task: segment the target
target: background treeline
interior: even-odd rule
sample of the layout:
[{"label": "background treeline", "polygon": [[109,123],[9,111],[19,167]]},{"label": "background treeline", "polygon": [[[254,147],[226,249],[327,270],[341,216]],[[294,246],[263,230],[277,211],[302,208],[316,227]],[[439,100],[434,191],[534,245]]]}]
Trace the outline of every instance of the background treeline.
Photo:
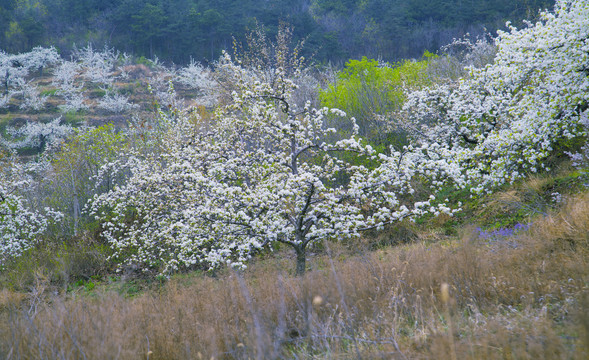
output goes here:
[{"label": "background treeline", "polygon": [[474,36],[503,27],[507,19],[533,19],[538,9],[552,7],[554,0],[463,0],[457,1],[433,0],[165,0],[0,0],[0,49],[12,53],[23,52],[40,45],[54,45],[66,56],[75,44],[83,46],[90,42],[99,47],[106,44],[136,55],[150,57],[156,55],[162,60],[186,63],[192,58],[201,61],[217,59],[222,49],[231,49],[234,36],[239,41],[243,40],[248,28],[253,28],[256,21],[266,26],[271,33],[277,31],[280,21],[285,21],[294,26],[296,39],[307,38],[306,48],[307,55],[313,54],[316,60],[339,62],[363,56],[391,61],[407,58],[419,57],[425,49],[433,51],[468,32]]}]

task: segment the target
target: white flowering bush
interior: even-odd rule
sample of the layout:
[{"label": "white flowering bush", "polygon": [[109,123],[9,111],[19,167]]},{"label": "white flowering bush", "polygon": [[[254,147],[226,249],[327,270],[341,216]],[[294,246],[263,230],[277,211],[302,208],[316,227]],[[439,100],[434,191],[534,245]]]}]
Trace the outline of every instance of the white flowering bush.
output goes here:
[{"label": "white flowering bush", "polygon": [[24,81],[24,77],[28,74],[28,68],[24,64],[21,59],[21,55],[8,54],[1,50],[0,51],[0,78],[2,82],[2,86],[5,93],[9,93],[16,85],[20,84]]},{"label": "white flowering bush", "polygon": [[61,112],[66,113],[73,113],[84,110],[89,109],[86,99],[83,93],[68,93],[64,95],[65,103],[57,106]]},{"label": "white flowering bush", "polygon": [[0,109],[8,106],[10,102],[10,100],[13,94],[9,93],[8,94],[2,95],[0,95]]},{"label": "white flowering bush", "polygon": [[139,105],[130,103],[128,98],[121,94],[114,93],[114,94],[107,92],[103,98],[98,102],[97,107],[116,114],[126,112],[135,109],[139,108]]},{"label": "white flowering bush", "polygon": [[522,29],[511,27],[509,32],[500,33],[496,41],[497,53],[493,63],[479,68],[471,67],[469,76],[455,83],[439,85],[410,93],[404,107],[405,113],[403,125],[411,131],[416,142],[424,145],[431,144],[442,147],[448,155],[448,160],[457,163],[465,180],[472,185],[475,192],[489,191],[495,186],[518,179],[530,172],[535,172],[546,166],[543,161],[562,141],[584,135],[579,122],[589,103],[589,1],[557,1],[554,13],[542,12],[539,22]]},{"label": "white flowering bush", "polygon": [[22,55],[24,66],[29,69],[33,69],[37,70],[42,74],[43,69],[47,67],[58,63],[61,59],[56,49],[52,46],[47,48],[41,47],[35,47],[29,52]]},{"label": "white flowering bush", "polygon": [[18,128],[7,127],[6,132],[12,138],[8,140],[5,139],[4,143],[13,149],[17,149],[29,147],[37,148],[42,151],[47,147],[51,147],[56,145],[60,142],[64,141],[67,136],[73,133],[73,128],[69,125],[65,124],[61,124],[61,116],[48,123],[30,122]]},{"label": "white flowering bush", "polygon": [[44,67],[52,65],[58,62],[59,56],[53,47],[48,48],[36,47],[27,53],[17,54],[10,54],[0,51],[0,76],[4,89],[4,94],[0,99],[0,109],[8,106],[11,98],[15,96],[20,96],[22,100],[19,106],[21,109],[37,111],[44,107],[47,97],[40,95],[36,85],[26,79],[32,69],[41,71]]},{"label": "white flowering bush", "polygon": [[187,67],[183,67],[176,73],[176,81],[185,86],[191,89],[199,91],[198,101],[203,105],[211,106],[215,104],[219,85],[215,80],[211,69],[191,59],[190,63]]},{"label": "white flowering bush", "polygon": [[36,245],[46,230],[50,221],[60,221],[62,214],[47,208],[42,212],[35,210],[21,193],[25,189],[32,188],[32,178],[25,176],[27,172],[24,165],[19,163],[14,153],[4,151],[0,153],[0,271],[8,260],[22,255],[24,251]]},{"label": "white flowering bush", "polygon": [[114,74],[117,70],[116,66],[118,61],[119,53],[113,49],[106,46],[102,51],[97,51],[90,45],[80,49],[75,49],[75,57],[83,70],[84,70],[83,75],[86,80],[96,84],[105,90],[111,86],[115,79]]},{"label": "white flowering bush", "polygon": [[0,78],[7,92],[11,86],[20,84],[29,73],[33,70],[41,70],[46,67],[58,63],[60,58],[55,48],[53,47],[46,48],[40,47],[35,47],[30,52],[18,54],[8,54],[0,50]]},{"label": "white flowering bush", "polygon": [[13,189],[8,188],[5,184],[0,184],[0,270],[8,259],[20,256],[23,252],[32,247],[38,238],[47,228],[47,221],[43,216],[31,211],[24,205],[23,198],[17,195],[12,194]]},{"label": "white flowering bush", "polygon": [[58,89],[57,93],[64,97],[65,103],[58,106],[62,112],[76,112],[82,110],[87,109],[86,99],[83,92],[84,84],[81,80],[81,75],[83,71],[82,65],[74,61],[63,60],[54,70],[53,85]]},{"label": "white flowering bush", "polygon": [[462,38],[454,39],[451,43],[441,47],[437,56],[431,57],[427,69],[428,74],[438,83],[446,82],[449,80],[455,80],[468,75],[468,69],[472,67],[477,68],[483,67],[493,62],[497,48],[489,36],[477,38],[476,40],[471,39],[469,34]]},{"label": "white flowering bush", "polygon": [[42,96],[39,91],[37,87],[30,82],[28,82],[23,84],[20,90],[18,93],[22,96],[23,100],[19,106],[20,109],[37,111],[43,108],[49,96]]}]

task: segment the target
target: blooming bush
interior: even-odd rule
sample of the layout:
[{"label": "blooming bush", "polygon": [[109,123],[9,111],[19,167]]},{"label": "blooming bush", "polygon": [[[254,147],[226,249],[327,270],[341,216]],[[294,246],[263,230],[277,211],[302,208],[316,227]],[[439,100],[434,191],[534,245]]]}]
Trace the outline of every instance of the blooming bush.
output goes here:
[{"label": "blooming bush", "polygon": [[58,89],[58,93],[65,99],[65,103],[58,106],[64,112],[74,112],[88,108],[85,102],[83,91],[84,84],[79,81],[82,70],[82,65],[74,61],[62,61],[56,68],[54,72],[53,85]]},{"label": "blooming bush", "polygon": [[0,50],[0,75],[5,93],[0,100],[0,108],[8,106],[11,97],[20,95],[23,100],[19,107],[22,109],[38,110],[44,107],[47,97],[39,95],[37,87],[25,79],[33,69],[41,72],[44,67],[52,65],[58,62],[59,56],[55,48],[51,47],[49,48],[35,47],[29,53],[15,54],[7,54]]},{"label": "blooming bush", "polygon": [[41,96],[37,87],[29,82],[22,84],[20,91],[18,92],[23,98],[23,100],[19,106],[20,109],[28,109],[36,111],[44,107],[47,100],[48,96]]},{"label": "blooming bush", "polygon": [[17,195],[10,194],[14,190],[7,187],[6,184],[0,184],[0,269],[8,259],[19,256],[25,251],[34,245],[34,241],[47,229],[47,220],[41,215],[31,211],[24,205],[23,198]]},{"label": "blooming bush", "polygon": [[198,101],[204,105],[215,105],[218,91],[218,84],[214,79],[211,69],[199,64],[192,59],[189,65],[180,69],[176,75],[176,79],[178,82],[191,89],[199,91]]},{"label": "blooming bush", "polygon": [[110,87],[114,81],[117,62],[119,57],[119,53],[113,49],[105,47],[103,51],[95,51],[90,44],[83,48],[75,50],[75,56],[84,71],[83,74],[84,78],[93,83],[98,84],[101,88],[106,89]]},{"label": "blooming bush", "polygon": [[411,131],[416,142],[423,144],[435,144],[444,148],[448,155],[448,161],[456,162],[461,169],[465,181],[472,185],[475,192],[491,191],[495,186],[521,178],[526,174],[545,167],[543,160],[564,140],[585,135],[579,124],[589,105],[589,1],[557,1],[554,13],[542,12],[540,21],[523,29],[510,28],[510,32],[502,32],[496,41],[497,53],[493,63],[481,68],[471,67],[469,76],[455,83],[438,85],[409,94],[404,107],[405,113],[403,125]]},{"label": "blooming bush", "polygon": [[14,153],[1,151],[0,156],[0,269],[6,264],[7,260],[19,256],[28,249],[33,247],[47,229],[48,221],[59,221],[62,217],[61,213],[53,211],[47,207],[44,211],[36,211],[19,192],[23,189],[32,186],[32,178],[23,175],[27,172],[22,164],[19,164]]},{"label": "blooming bush", "polygon": [[72,127],[68,125],[60,124],[61,120],[61,116],[48,123],[29,122],[25,125],[18,128],[7,127],[6,133],[12,137],[11,141],[4,141],[10,148],[15,149],[30,147],[38,148],[40,150],[44,150],[48,146],[53,146],[64,140],[66,137],[74,131]]},{"label": "blooming bush", "polygon": [[98,103],[97,107],[113,113],[120,113],[139,108],[139,105],[130,103],[128,98],[126,96],[119,94],[111,94],[107,92],[107,93]]}]

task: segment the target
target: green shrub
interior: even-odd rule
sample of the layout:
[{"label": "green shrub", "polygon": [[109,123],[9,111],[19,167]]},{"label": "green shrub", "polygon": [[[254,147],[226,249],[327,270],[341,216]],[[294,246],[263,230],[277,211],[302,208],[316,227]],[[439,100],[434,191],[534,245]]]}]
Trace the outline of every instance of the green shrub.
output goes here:
[{"label": "green shrub", "polygon": [[82,213],[85,203],[95,194],[110,189],[114,184],[111,178],[101,186],[96,186],[94,178],[98,173],[103,165],[116,159],[127,145],[127,140],[121,132],[117,132],[112,123],[88,130],[82,130],[70,139],[50,159],[54,171],[48,185],[48,192],[47,205],[64,213],[65,217],[64,225],[74,233],[81,230],[92,231],[96,225],[92,219]]},{"label": "green shrub", "polygon": [[319,92],[319,96],[323,106],[340,109],[346,112],[349,117],[355,117],[360,129],[360,135],[364,136],[373,135],[382,131],[378,123],[378,116],[398,109],[402,106],[407,88],[418,88],[429,85],[431,81],[426,71],[429,60],[433,55],[426,53],[423,60],[418,61],[408,60],[391,65],[387,63],[382,64],[375,60],[364,57],[360,60],[351,60],[347,62],[345,67],[338,75],[337,81]]},{"label": "green shrub", "polygon": [[73,238],[60,244],[44,243],[26,252],[21,256],[7,263],[5,270],[0,275],[0,287],[7,288],[18,291],[27,291],[33,286],[41,273],[51,287],[66,289],[69,284],[103,276],[109,272],[110,266],[107,257],[110,251],[107,246],[79,238]]}]

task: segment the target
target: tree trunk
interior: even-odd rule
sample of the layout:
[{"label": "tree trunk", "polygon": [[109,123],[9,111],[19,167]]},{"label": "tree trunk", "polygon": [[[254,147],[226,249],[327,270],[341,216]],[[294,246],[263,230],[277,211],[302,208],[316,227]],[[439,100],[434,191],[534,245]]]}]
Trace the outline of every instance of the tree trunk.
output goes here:
[{"label": "tree trunk", "polygon": [[46,146],[46,136],[44,135],[39,135],[39,144],[38,149],[39,153],[43,152]]},{"label": "tree trunk", "polygon": [[296,268],[296,276],[303,276],[306,270],[306,253],[305,248],[296,248],[297,259]]},{"label": "tree trunk", "polygon": [[5,92],[8,93],[9,91],[9,80],[10,74],[8,69],[7,69],[5,74],[5,78],[4,82]]}]

